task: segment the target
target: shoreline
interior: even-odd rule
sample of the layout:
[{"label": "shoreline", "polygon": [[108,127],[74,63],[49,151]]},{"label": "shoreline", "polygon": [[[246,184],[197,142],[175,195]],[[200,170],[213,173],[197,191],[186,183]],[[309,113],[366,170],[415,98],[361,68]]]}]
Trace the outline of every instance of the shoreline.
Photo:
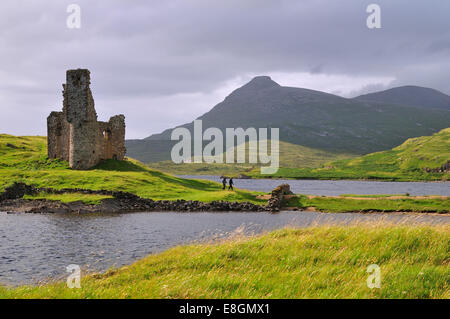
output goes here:
[{"label": "shoreline", "polygon": [[248,202],[236,202],[214,201],[207,203],[196,201],[190,201],[182,200],[170,201],[166,200],[156,201],[149,199],[126,199],[109,198],[101,200],[101,204],[87,204],[80,201],[65,203],[56,200],[38,199],[20,199],[6,200],[0,204],[0,211],[4,211],[8,214],[22,213],[29,214],[94,214],[115,213],[119,214],[126,213],[151,212],[249,212],[269,212],[265,206],[258,205]]},{"label": "shoreline", "polygon": [[341,211],[325,211],[317,209],[314,207],[295,207],[283,206],[277,211],[268,210],[265,206],[257,205],[247,202],[233,202],[219,201],[207,203],[196,201],[177,200],[175,201],[158,201],[148,200],[144,203],[140,202],[125,202],[113,198],[102,200],[101,204],[87,204],[80,201],[65,203],[60,201],[41,199],[21,199],[9,200],[0,204],[0,213],[13,214],[73,214],[77,215],[88,214],[115,214],[138,213],[164,212],[173,213],[213,212],[222,213],[227,212],[234,213],[238,212],[245,213],[252,212],[269,213],[292,212],[290,211],[313,212],[331,214],[351,213],[354,214],[399,214],[422,215],[450,216],[450,212],[411,210],[368,209]]},{"label": "shoreline", "polygon": [[[378,214],[401,215],[417,215],[440,216],[450,217],[450,212],[429,211],[385,210],[370,209],[366,210],[332,211],[326,211],[318,210],[313,207],[300,208],[298,207],[282,207],[279,211],[273,212],[263,209],[241,209],[234,207],[234,209],[217,209],[211,210],[206,208],[202,209],[181,209],[177,210],[168,208],[164,209],[155,208],[151,209],[110,209],[114,206],[105,205],[87,204],[77,202],[67,203],[61,203],[60,201],[40,200],[25,200],[28,202],[22,205],[18,202],[14,203],[7,210],[4,205],[0,205],[0,213],[11,214],[61,214],[65,215],[70,214],[74,215],[93,214],[116,214],[164,212],[169,213],[249,213],[253,212],[275,214],[279,213],[296,211],[301,212],[310,212],[328,214]],[[221,202],[226,205],[235,204],[232,202]],[[180,200],[181,204],[189,201]]]},{"label": "shoreline", "polygon": [[[265,206],[252,203],[247,201],[239,202],[219,201],[203,202],[195,200],[190,200],[178,199],[173,201],[165,200],[154,200],[147,198],[143,198],[131,193],[118,191],[76,189],[62,189],[58,190],[50,188],[37,188],[33,186],[22,183],[15,183],[0,194],[0,210],[10,213],[74,213],[78,214],[91,213],[115,213],[138,212],[165,211],[180,212],[213,211],[218,212],[229,211],[252,212],[261,212],[265,211],[276,212],[280,210],[284,194],[291,194],[289,185],[285,184],[279,186],[273,190]],[[39,199],[24,199],[24,195],[36,195],[41,193],[58,194],[58,195],[76,193],[90,195],[100,195],[112,197],[102,199],[99,204],[88,204],[81,201],[77,201],[65,203],[57,200]]]},{"label": "shoreline", "polygon": [[313,212],[329,214],[339,214],[343,213],[362,214],[398,214],[423,215],[450,216],[450,212],[411,210],[367,209],[340,211],[326,211],[318,209],[314,207],[305,207],[283,206],[276,210],[267,209],[267,206],[258,205],[247,202],[237,202],[215,201],[208,203],[182,200],[170,201],[166,200],[156,201],[149,199],[141,199],[137,200],[110,198],[101,200],[101,204],[87,204],[80,201],[65,203],[57,200],[37,199],[24,199],[20,198],[0,202],[0,213],[13,214],[72,214],[76,215],[89,214],[114,214],[164,212],[180,213],[205,212],[215,212],[246,213],[250,212],[273,213],[298,211],[305,212]]},{"label": "shoreline", "polygon": [[[405,179],[380,179],[362,178],[356,179],[358,178],[353,179],[347,178],[313,178],[309,177],[305,178],[300,177],[296,178],[292,177],[284,177],[256,176],[250,175],[246,178],[233,177],[233,179],[240,180],[250,180],[248,179],[262,180],[266,179],[271,180],[293,180],[316,181],[351,181],[374,182],[390,182],[413,183],[450,183],[450,180],[423,180],[411,179],[413,180]],[[219,177],[220,175],[182,174],[177,173],[175,176],[183,178],[187,176],[191,178],[195,179],[195,177],[204,176],[215,176]],[[172,174],[174,173],[166,172]]]},{"label": "shoreline", "polygon": [[[307,211],[329,213],[395,213],[428,214],[446,215],[450,214],[450,210],[442,208],[442,204],[438,203],[431,207],[420,203],[419,200],[449,201],[448,196],[416,197],[403,196],[379,197],[357,197],[357,195],[351,197],[329,196],[296,195],[291,192],[288,184],[279,185],[270,194],[262,196],[268,201],[266,205],[257,204],[246,201],[239,202],[223,201],[216,201],[204,202],[196,200],[154,200],[147,198],[143,198],[131,193],[118,191],[75,189],[65,189],[39,188],[21,183],[15,183],[0,194],[0,210],[8,214],[21,213],[46,214],[90,214],[148,212],[266,212],[293,211]],[[97,203],[87,203],[81,200],[66,202],[56,199],[36,198],[24,198],[25,195],[36,196],[43,193],[50,195],[81,194],[88,196],[97,196],[104,197]],[[411,200],[414,205],[406,206],[394,206],[387,202],[373,206],[362,204],[362,202],[393,201],[398,200]],[[342,206],[337,209],[323,204],[331,200],[339,201]],[[309,200],[305,202],[305,198]]]}]

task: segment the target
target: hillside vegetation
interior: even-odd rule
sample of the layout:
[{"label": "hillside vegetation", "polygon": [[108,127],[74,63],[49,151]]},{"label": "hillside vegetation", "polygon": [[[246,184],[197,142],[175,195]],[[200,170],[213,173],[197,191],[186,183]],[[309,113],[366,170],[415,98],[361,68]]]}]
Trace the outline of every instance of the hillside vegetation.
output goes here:
[{"label": "hillside vegetation", "polygon": [[[222,243],[200,244],[173,248],[159,254],[149,256],[129,266],[110,270],[103,274],[83,275],[80,289],[68,289],[65,282],[54,283],[36,287],[0,288],[0,298],[414,298],[450,298],[448,283],[450,231],[449,226],[394,226],[385,224],[311,227],[304,229],[285,229],[252,238],[238,237]],[[370,289],[367,285],[367,267],[372,264],[380,266],[381,288]]]},{"label": "hillside vegetation", "polygon": [[[327,164],[323,168],[309,169],[282,168],[272,177],[307,178],[332,179],[362,179],[409,180],[450,180],[450,171],[440,172],[438,170],[450,160],[450,128],[446,128],[431,136],[426,136],[409,139],[399,146],[387,151],[373,153],[360,157],[335,161]],[[255,170],[251,175],[255,176],[259,176],[259,171]]]},{"label": "hillside vegetation", "polygon": [[40,187],[47,187],[59,189],[64,188],[79,188],[97,190],[103,189],[107,190],[131,192],[145,198],[173,200],[178,199],[208,201],[216,200],[264,202],[255,198],[255,193],[240,190],[233,192],[222,191],[221,186],[217,183],[206,181],[183,179],[172,176],[149,168],[135,160],[118,161],[110,160],[104,162],[93,169],[84,171],[71,170],[66,162],[55,160],[47,160],[47,141],[45,137],[31,136],[18,137],[4,134],[0,134],[0,191],[14,182],[22,182]]},{"label": "hillside vegetation", "polygon": [[[250,153],[257,153],[257,150],[249,150],[248,141],[245,146],[246,154],[246,163],[241,164],[236,162],[237,147],[234,148],[235,160],[234,164],[225,163],[226,153],[223,153],[224,163],[186,163],[176,164],[171,161],[166,161],[147,164],[152,168],[173,174],[184,175],[218,175],[237,176],[241,174],[245,174],[260,166],[260,164],[250,164],[248,158]],[[280,141],[279,146],[279,150],[280,166],[291,168],[312,168],[319,167],[330,161],[348,158],[357,156],[354,154],[345,154],[320,150]],[[270,141],[268,141],[268,149],[270,154]],[[263,164],[264,167],[269,164]]]}]

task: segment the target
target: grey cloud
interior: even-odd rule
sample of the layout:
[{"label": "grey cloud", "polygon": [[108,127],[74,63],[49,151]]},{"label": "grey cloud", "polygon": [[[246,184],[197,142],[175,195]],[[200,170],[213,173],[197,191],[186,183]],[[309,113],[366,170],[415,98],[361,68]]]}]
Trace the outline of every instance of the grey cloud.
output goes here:
[{"label": "grey cloud", "polygon": [[[382,9],[382,29],[370,31],[365,24],[367,14],[364,9],[373,1],[296,0],[193,0],[121,1],[117,0],[77,1],[82,10],[82,27],[79,31],[66,29],[66,6],[76,1],[49,0],[43,1],[6,0],[0,3],[0,109],[5,116],[0,119],[0,131],[18,134],[45,134],[45,118],[49,109],[59,108],[61,103],[61,85],[64,81],[65,69],[82,67],[91,69],[93,89],[101,117],[124,112],[131,137],[144,137],[161,129],[190,120],[207,107],[199,105],[215,96],[212,92],[224,86],[227,81],[250,74],[264,74],[276,72],[302,72],[354,76],[384,76],[397,78],[391,85],[413,84],[429,86],[450,94],[449,74],[450,64],[448,45],[450,41],[450,1],[438,1],[376,0]],[[183,105],[182,99],[176,99],[177,103],[170,107],[172,95],[201,93],[209,98],[187,100],[196,105]],[[361,94],[376,89],[377,83],[361,89]],[[27,124],[18,124],[21,118]]]},{"label": "grey cloud", "polygon": [[371,84],[363,86],[361,89],[350,92],[349,96],[351,97],[355,97],[361,95],[375,92],[385,90],[394,86],[390,85],[387,86],[383,84],[379,83],[374,83],[376,84]]}]

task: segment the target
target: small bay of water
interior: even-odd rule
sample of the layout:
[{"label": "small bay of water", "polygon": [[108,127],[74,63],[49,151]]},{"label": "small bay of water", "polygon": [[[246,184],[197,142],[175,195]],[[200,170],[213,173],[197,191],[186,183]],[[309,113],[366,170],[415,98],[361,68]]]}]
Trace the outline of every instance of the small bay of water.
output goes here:
[{"label": "small bay of water", "polygon": [[66,278],[66,266],[73,264],[81,266],[82,270],[104,271],[111,267],[125,265],[153,253],[159,252],[173,246],[198,241],[206,241],[217,238],[224,238],[236,233],[248,235],[255,234],[287,226],[306,227],[312,224],[344,224],[354,222],[369,222],[388,221],[398,223],[418,223],[440,224],[450,222],[449,217],[432,215],[378,214],[368,214],[342,213],[338,214],[295,211],[297,212],[282,212],[277,214],[228,212],[222,213],[180,213],[160,212],[100,215],[12,214],[0,213],[0,285],[15,285],[36,283],[47,278]]},{"label": "small bay of water", "polygon": [[[234,183],[237,188],[259,191],[269,192],[279,185],[285,183],[289,184],[293,193],[300,194],[334,196],[345,194],[403,194],[408,193],[413,196],[435,195],[446,196],[450,196],[450,182],[388,182],[366,181],[338,180],[307,180],[261,179],[234,179]],[[220,182],[219,176],[205,175],[181,175],[178,177],[210,180]]]}]

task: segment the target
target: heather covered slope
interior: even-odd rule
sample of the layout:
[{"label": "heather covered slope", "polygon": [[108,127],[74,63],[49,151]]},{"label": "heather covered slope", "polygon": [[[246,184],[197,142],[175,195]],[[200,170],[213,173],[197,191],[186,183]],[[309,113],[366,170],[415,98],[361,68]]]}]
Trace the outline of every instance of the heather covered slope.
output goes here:
[{"label": "heather covered slope", "polygon": [[[221,102],[199,118],[203,121],[203,128],[216,127],[221,129],[243,127],[275,127],[280,128],[280,139],[285,142],[325,151],[361,155],[392,148],[409,138],[430,135],[450,125],[450,110],[412,106],[407,99],[402,105],[392,102],[377,102],[355,99],[349,99],[326,93],[307,89],[281,86],[266,76],[260,76],[234,91]],[[159,161],[170,160],[170,149],[173,144],[170,140],[171,128],[161,133],[153,135],[143,140],[127,141],[128,155],[146,163]],[[422,98],[420,92],[415,95],[417,99],[435,99],[427,96]],[[193,122],[181,126],[192,130]],[[436,97],[443,94],[436,91]]]}]

